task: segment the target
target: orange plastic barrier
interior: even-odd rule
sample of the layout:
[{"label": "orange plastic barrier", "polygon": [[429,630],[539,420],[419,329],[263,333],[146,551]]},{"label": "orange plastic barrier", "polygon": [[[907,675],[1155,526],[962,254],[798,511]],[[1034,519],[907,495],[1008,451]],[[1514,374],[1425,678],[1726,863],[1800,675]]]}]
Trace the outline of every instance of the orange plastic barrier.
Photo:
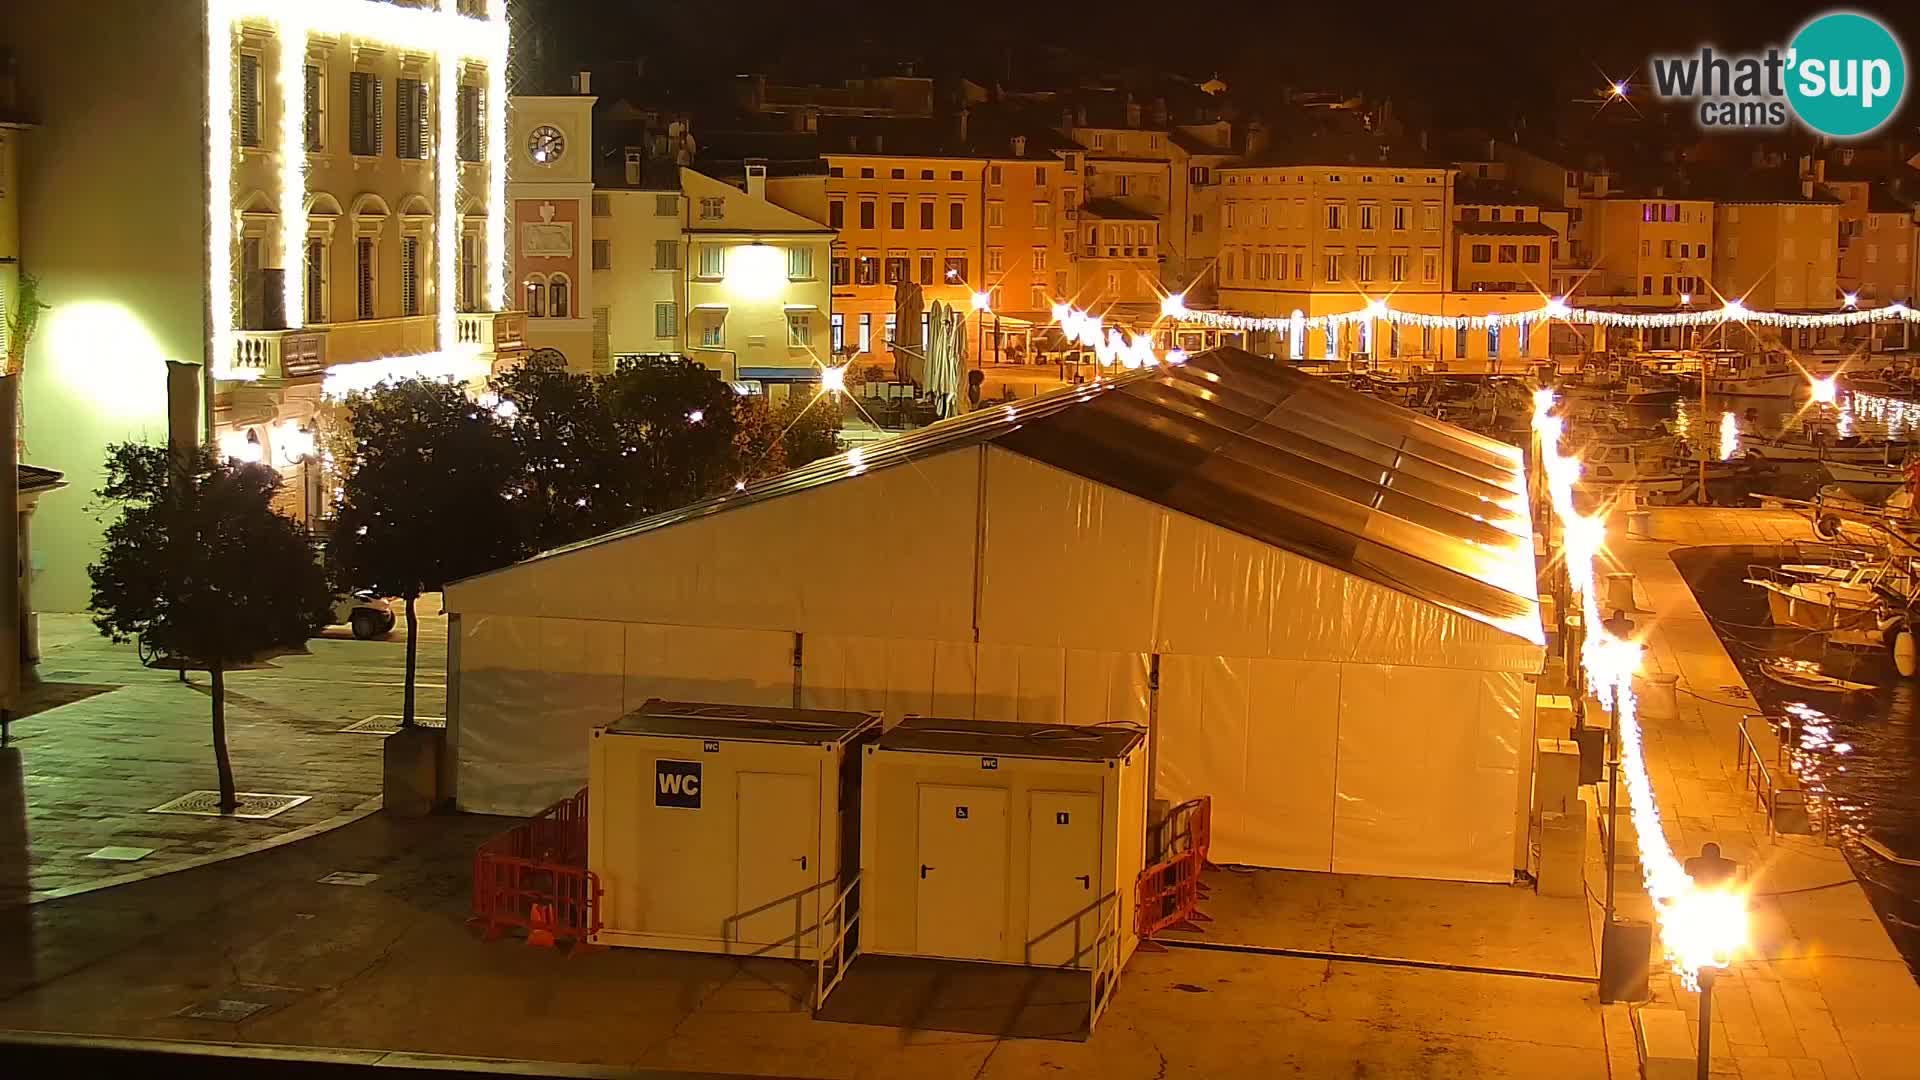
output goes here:
[{"label": "orange plastic barrier", "polygon": [[601,928],[600,907],[602,892],[597,876],[586,868],[588,791],[584,790],[546,809],[527,822],[483,843],[475,856],[472,919],[489,941],[502,935],[510,926],[525,929],[529,944],[552,946],[559,940],[572,940],[578,949]]},{"label": "orange plastic barrier", "polygon": [[1200,796],[1173,807],[1161,824],[1158,849],[1163,857],[1190,851],[1197,853],[1202,870],[1208,865],[1211,833],[1211,796]]},{"label": "orange plastic barrier", "polygon": [[1196,850],[1186,850],[1149,867],[1140,874],[1136,884],[1136,930],[1146,948],[1154,936],[1170,929],[1199,930],[1195,923],[1211,921],[1196,909],[1201,898],[1200,875],[1204,863]]}]

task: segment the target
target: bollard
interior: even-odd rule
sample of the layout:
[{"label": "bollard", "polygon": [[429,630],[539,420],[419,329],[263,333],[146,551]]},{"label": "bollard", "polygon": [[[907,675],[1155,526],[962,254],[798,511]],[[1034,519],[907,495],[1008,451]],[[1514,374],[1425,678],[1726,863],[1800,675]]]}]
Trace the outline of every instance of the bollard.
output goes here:
[{"label": "bollard", "polygon": [[1677,688],[1678,675],[1659,672],[1654,672],[1635,676],[1635,692],[1638,704],[1638,717],[1652,721],[1672,721],[1678,719]]},{"label": "bollard", "polygon": [[1638,610],[1635,605],[1634,594],[1635,575],[1630,572],[1613,572],[1606,575],[1605,590],[1606,601],[1603,607],[1608,610],[1629,612]]},{"label": "bollard", "polygon": [[1600,1000],[1607,1003],[1645,1001],[1649,993],[1649,970],[1652,945],[1652,928],[1650,923],[1639,920],[1617,920],[1603,927],[1600,981]]}]

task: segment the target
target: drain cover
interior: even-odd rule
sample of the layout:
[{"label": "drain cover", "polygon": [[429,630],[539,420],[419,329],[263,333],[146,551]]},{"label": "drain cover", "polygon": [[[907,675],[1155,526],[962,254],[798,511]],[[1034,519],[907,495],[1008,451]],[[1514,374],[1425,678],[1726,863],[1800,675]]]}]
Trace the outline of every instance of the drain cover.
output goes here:
[{"label": "drain cover", "polygon": [[230,813],[223,814],[219,807],[219,792],[210,790],[194,791],[149,810],[155,813],[218,817],[225,816],[246,819],[264,819],[273,817],[310,800],[311,796],[242,792],[236,793],[239,806]]},{"label": "drain cover", "polygon": [[[377,714],[339,729],[339,733],[367,734],[384,736],[394,734],[401,729],[403,717],[397,715]],[[427,728],[445,728],[446,722],[445,717],[437,717],[416,715],[415,720],[416,726]]]},{"label": "drain cover", "polygon": [[138,861],[153,853],[155,849],[142,847],[118,846],[106,846],[89,853],[85,858],[106,861],[127,862]]},{"label": "drain cover", "polygon": [[272,1003],[238,998],[215,998],[186,1007],[175,1014],[180,1017],[231,1023],[241,1022],[270,1007]]},{"label": "drain cover", "polygon": [[379,879],[380,875],[372,873],[336,871],[328,874],[318,879],[319,883],[332,885],[362,887],[370,884]]}]

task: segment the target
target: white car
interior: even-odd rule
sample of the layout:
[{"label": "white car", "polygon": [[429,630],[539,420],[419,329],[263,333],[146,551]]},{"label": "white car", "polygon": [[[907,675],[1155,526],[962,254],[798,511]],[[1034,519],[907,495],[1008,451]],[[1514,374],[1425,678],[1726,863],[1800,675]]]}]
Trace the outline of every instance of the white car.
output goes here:
[{"label": "white car", "polygon": [[332,611],[333,623],[349,625],[355,638],[365,640],[384,637],[395,627],[396,618],[393,609],[387,600],[367,591],[335,595]]}]

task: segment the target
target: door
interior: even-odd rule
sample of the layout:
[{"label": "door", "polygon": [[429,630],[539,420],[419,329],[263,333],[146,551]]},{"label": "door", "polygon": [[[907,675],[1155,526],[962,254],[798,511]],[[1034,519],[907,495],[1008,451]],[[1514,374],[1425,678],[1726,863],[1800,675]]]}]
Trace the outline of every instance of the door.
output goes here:
[{"label": "door", "polygon": [[965,959],[999,960],[1005,957],[1008,818],[1008,795],[1005,789],[924,784],[918,788],[918,847],[916,923],[916,950],[920,955]]},{"label": "door", "polygon": [[265,284],[264,280],[262,239],[258,237],[245,237],[242,242],[242,329],[260,329],[266,327]]},{"label": "door", "polygon": [[812,933],[820,903],[815,891],[823,869],[817,864],[819,799],[817,775],[744,772],[737,777],[737,881],[732,940],[752,945],[768,946],[765,952],[792,955],[813,943]]},{"label": "door", "polygon": [[1091,793],[1036,792],[1031,795],[1029,825],[1027,963],[1050,966],[1088,966],[1092,963],[1094,938],[1099,931],[1102,899],[1101,798]]}]

